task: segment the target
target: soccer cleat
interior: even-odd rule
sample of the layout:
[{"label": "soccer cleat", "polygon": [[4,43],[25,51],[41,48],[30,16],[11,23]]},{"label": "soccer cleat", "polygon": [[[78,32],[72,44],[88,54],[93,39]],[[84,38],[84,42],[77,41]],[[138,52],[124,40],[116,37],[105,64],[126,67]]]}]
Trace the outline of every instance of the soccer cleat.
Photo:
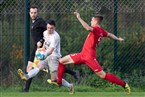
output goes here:
[{"label": "soccer cleat", "polygon": [[55,86],[60,86],[56,81],[55,79],[55,81],[51,81],[51,79],[49,79],[46,81],[50,84],[57,85]]},{"label": "soccer cleat", "polygon": [[48,69],[44,68],[44,69],[41,70],[45,72],[48,73]]},{"label": "soccer cleat", "polygon": [[131,94],[131,90],[128,84],[129,83],[125,83],[125,87],[124,87],[126,90],[127,94]]},{"label": "soccer cleat", "polygon": [[71,86],[69,88],[69,94],[74,94],[74,87],[72,83]]},{"label": "soccer cleat", "polygon": [[27,81],[25,80],[29,80],[27,78],[21,69],[18,69],[18,74],[22,80]]}]

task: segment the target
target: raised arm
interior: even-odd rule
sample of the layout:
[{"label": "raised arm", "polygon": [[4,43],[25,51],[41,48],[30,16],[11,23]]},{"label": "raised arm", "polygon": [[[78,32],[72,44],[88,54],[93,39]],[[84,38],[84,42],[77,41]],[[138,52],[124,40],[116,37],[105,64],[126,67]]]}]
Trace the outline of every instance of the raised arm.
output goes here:
[{"label": "raised arm", "polygon": [[79,13],[78,12],[74,12],[75,15],[84,28],[88,31],[93,31],[93,28],[87,24],[84,20],[82,20]]},{"label": "raised arm", "polygon": [[123,38],[115,36],[114,34],[110,33],[108,33],[108,37],[112,39],[120,41],[120,42],[124,40]]}]

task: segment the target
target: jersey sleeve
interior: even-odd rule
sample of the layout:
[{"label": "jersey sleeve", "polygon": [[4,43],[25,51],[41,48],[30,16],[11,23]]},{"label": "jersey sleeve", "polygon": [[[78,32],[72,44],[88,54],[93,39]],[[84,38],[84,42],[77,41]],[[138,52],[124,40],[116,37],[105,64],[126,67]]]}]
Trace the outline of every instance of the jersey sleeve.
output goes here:
[{"label": "jersey sleeve", "polygon": [[108,33],[108,32],[103,29],[99,27],[93,27],[93,31],[92,32],[98,33],[96,34],[102,33],[103,37],[107,37]]},{"label": "jersey sleeve", "polygon": [[49,47],[56,48],[57,44],[57,40],[53,37],[52,36],[51,42]]},{"label": "jersey sleeve", "polygon": [[46,31],[44,31],[43,34],[43,38],[46,42]]},{"label": "jersey sleeve", "polygon": [[102,31],[103,33],[103,37],[107,37],[108,36],[108,32],[104,30]]}]

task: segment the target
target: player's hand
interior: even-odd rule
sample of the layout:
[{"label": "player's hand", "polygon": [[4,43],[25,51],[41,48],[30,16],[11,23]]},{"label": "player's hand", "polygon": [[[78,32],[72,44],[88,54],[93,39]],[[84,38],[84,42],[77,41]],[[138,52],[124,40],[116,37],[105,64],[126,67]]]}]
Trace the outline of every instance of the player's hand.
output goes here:
[{"label": "player's hand", "polygon": [[119,36],[118,41],[120,41],[120,42],[124,41],[124,39],[120,37]]},{"label": "player's hand", "polygon": [[42,44],[39,40],[39,42],[37,42],[37,48],[39,48],[43,45]]},{"label": "player's hand", "polygon": [[74,16],[75,14],[77,18],[80,18],[80,14],[79,13],[75,11],[74,14]]}]

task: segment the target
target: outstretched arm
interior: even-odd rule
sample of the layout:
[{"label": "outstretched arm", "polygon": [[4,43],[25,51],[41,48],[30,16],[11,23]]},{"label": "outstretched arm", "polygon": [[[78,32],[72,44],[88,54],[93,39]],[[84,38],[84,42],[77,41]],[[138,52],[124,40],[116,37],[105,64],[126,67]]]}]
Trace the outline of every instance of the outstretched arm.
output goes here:
[{"label": "outstretched arm", "polygon": [[79,21],[82,25],[87,31],[93,31],[93,28],[87,24],[84,20],[82,20],[79,13],[78,12],[74,12],[74,13]]},{"label": "outstretched arm", "polygon": [[114,34],[110,33],[108,33],[108,37],[112,39],[120,41],[120,42],[124,40],[123,38],[115,36]]}]

